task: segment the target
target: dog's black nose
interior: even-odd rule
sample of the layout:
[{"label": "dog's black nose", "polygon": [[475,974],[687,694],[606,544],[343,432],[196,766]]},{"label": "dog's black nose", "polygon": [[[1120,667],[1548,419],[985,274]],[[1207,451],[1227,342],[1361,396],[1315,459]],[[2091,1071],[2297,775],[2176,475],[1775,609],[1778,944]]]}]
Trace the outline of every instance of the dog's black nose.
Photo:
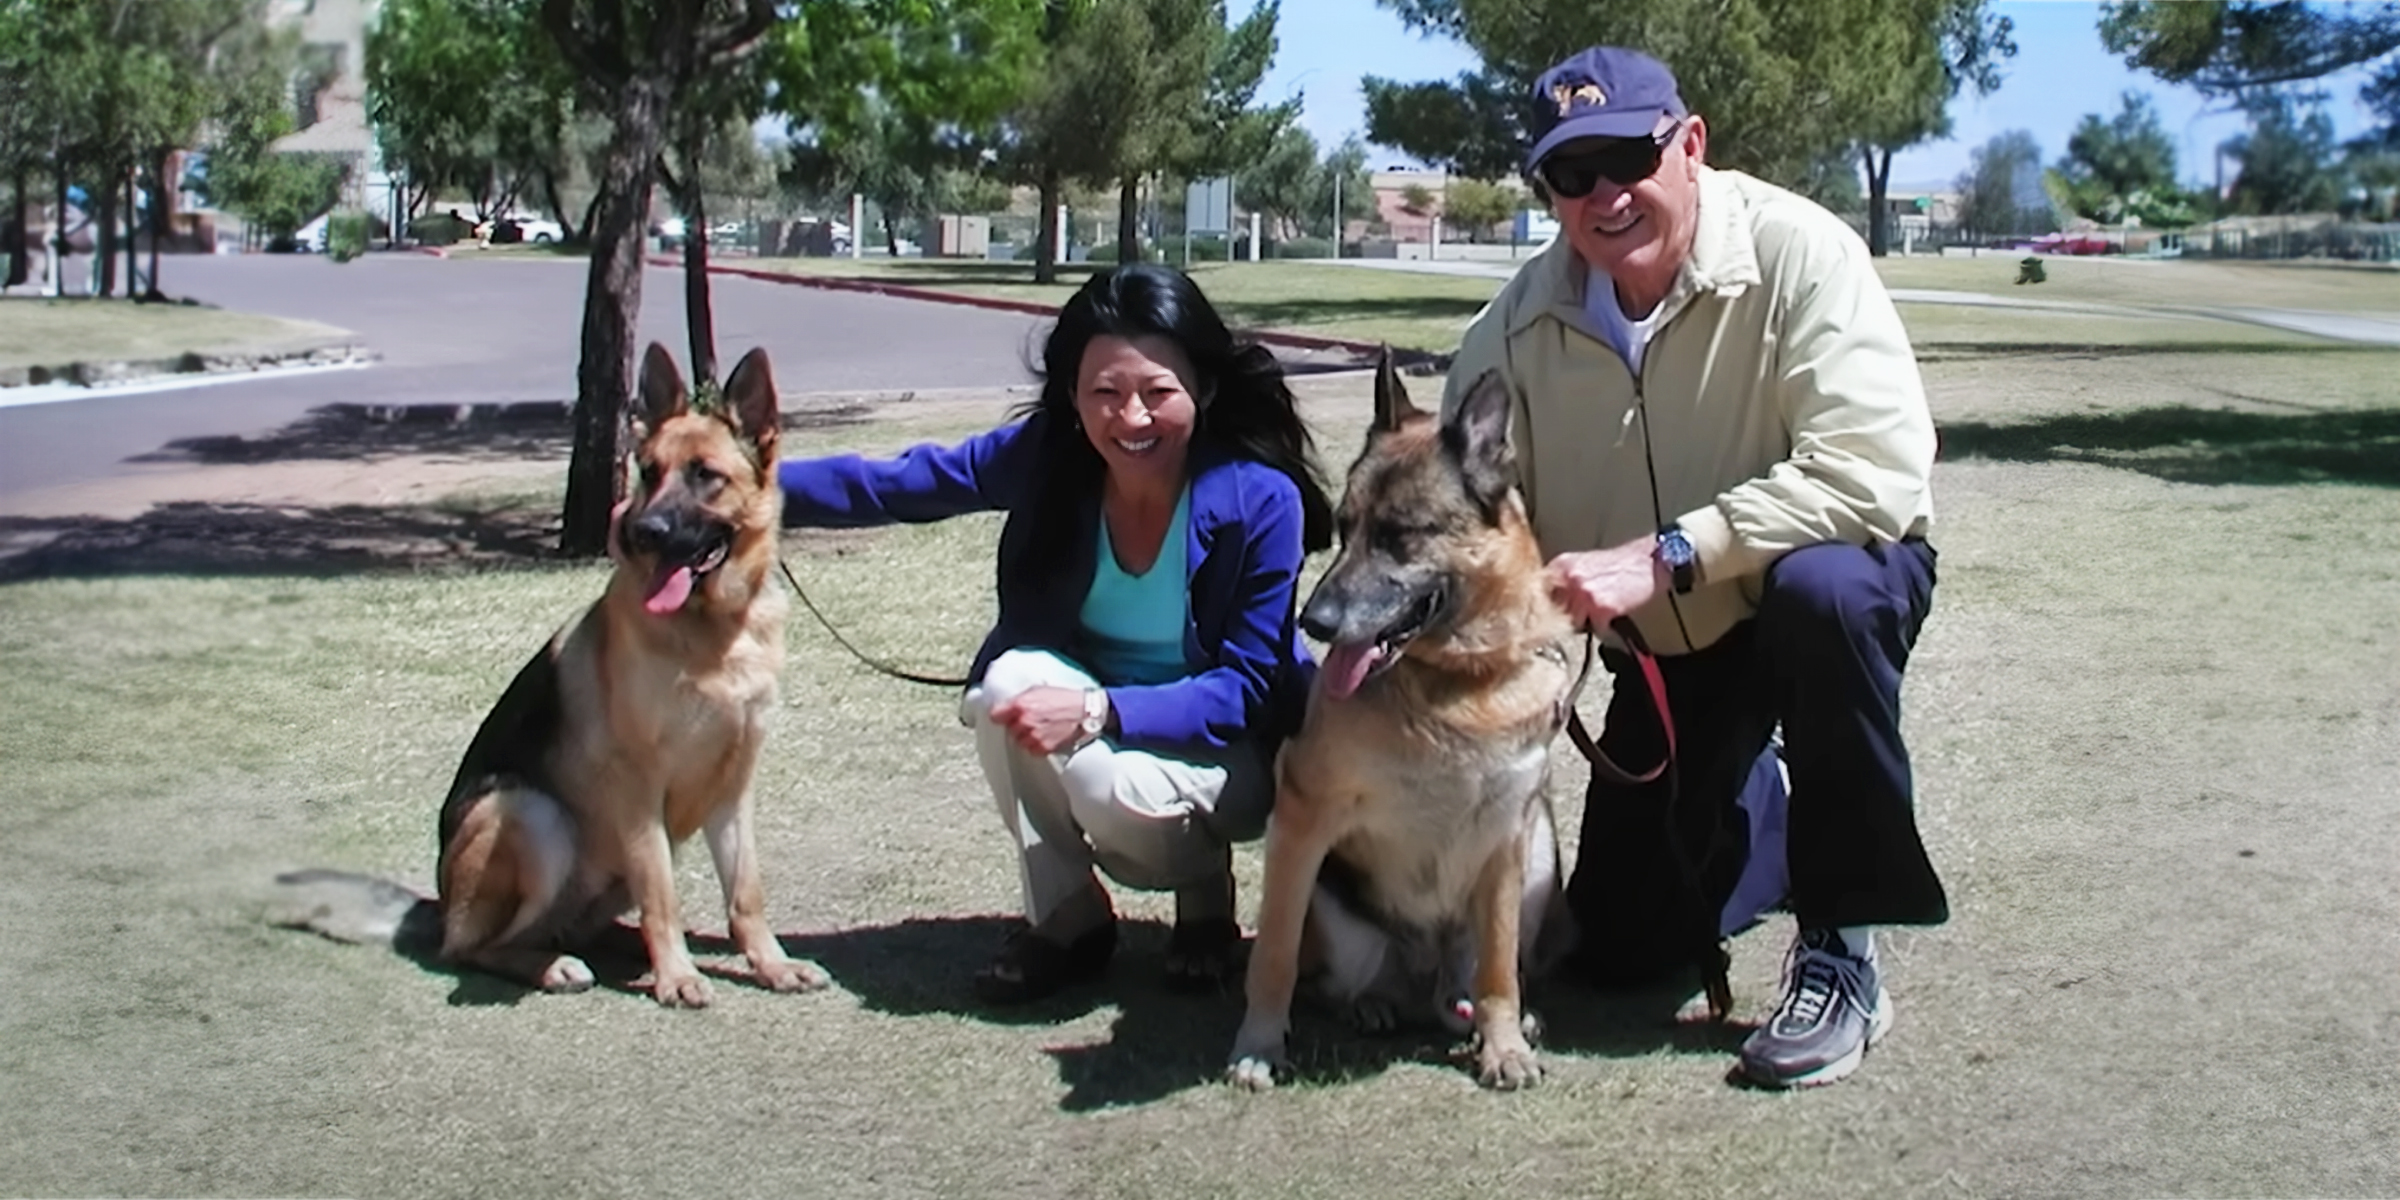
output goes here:
[{"label": "dog's black nose", "polygon": [[650,510],[638,516],[629,527],[632,543],[638,546],[652,548],[663,546],[673,531],[673,525],[666,514]]},{"label": "dog's black nose", "polygon": [[1343,613],[1341,604],[1321,589],[1312,595],[1300,614],[1299,622],[1304,631],[1321,642],[1330,643],[1335,641],[1342,628]]}]

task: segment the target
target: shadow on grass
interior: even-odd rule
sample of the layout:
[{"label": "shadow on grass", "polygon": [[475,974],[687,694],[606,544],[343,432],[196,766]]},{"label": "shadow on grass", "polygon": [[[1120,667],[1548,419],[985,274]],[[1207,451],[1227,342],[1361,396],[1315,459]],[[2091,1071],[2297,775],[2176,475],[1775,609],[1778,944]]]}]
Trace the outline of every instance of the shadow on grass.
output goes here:
[{"label": "shadow on grass", "polygon": [[[911,918],[892,924],[781,938],[789,953],[813,959],[870,1009],[899,1016],[949,1014],[1008,1025],[1060,1024],[1109,1005],[1118,1011],[1106,1041],[1049,1048],[1067,1092],[1058,1103],[1063,1111],[1086,1111],[1149,1104],[1191,1087],[1217,1085],[1245,1004],[1238,972],[1211,995],[1170,992],[1162,983],[1168,927],[1155,921],[1129,921],[1120,927],[1121,946],[1106,976],[1029,1005],[1001,1008],[985,1005],[972,994],[970,978],[1016,924],[1009,918],[987,916]],[[1677,1023],[1673,1016],[1690,987],[1603,994],[1573,984],[1537,986],[1528,999],[1543,1018],[1543,1052],[1617,1057],[1670,1051],[1729,1054],[1748,1031],[1745,1027]],[[1363,1034],[1301,996],[1294,1004],[1289,1085],[1304,1087],[1332,1086],[1374,1077],[1396,1064],[1444,1066],[1472,1077],[1473,1061],[1462,1040],[1432,1026],[1376,1036]],[[694,937],[693,949],[730,953],[723,938]]]},{"label": "shadow on grass", "polygon": [[[473,461],[520,462],[530,458],[563,457],[572,449],[572,405],[559,400],[508,404],[375,406],[344,404],[323,406],[278,431],[256,437],[209,436],[178,440],[130,461],[149,463],[251,464],[296,461],[353,461],[400,455],[436,455]],[[870,419],[869,406],[854,403],[784,412],[782,426],[789,430],[821,430],[862,424]]]},{"label": "shadow on grass", "polygon": [[0,583],[57,578],[84,578],[163,573],[210,575],[282,574],[325,576],[375,570],[412,570],[444,566],[500,566],[562,561],[556,552],[559,524],[555,506],[504,502],[493,505],[278,507],[232,503],[174,502],[129,519],[0,517]]},{"label": "shadow on grass", "polygon": [[2115,414],[2069,415],[2024,422],[1944,424],[1939,431],[1942,456],[1949,461],[1978,458],[2014,462],[2085,462],[2134,470],[2176,483],[2282,485],[2301,483],[2341,483],[2400,488],[2400,411],[2358,411],[2285,415],[2161,406]]},{"label": "shadow on grass", "polygon": [[[562,561],[556,550],[561,528],[556,502],[499,497],[487,502],[453,499],[430,504],[308,506],[186,501],[162,503],[135,517],[0,517],[0,583],[49,578],[90,578],[141,573],[330,575],[382,570],[523,565]],[[565,459],[571,447],[571,418],[564,404],[549,402],[501,406],[327,406],[269,435],[186,438],[133,461],[237,466],[300,462],[345,462],[372,473],[380,462],[415,457],[499,463]],[[786,430],[821,430],[870,421],[868,405],[845,404],[785,413]]]},{"label": "shadow on grass", "polygon": [[[2163,341],[2139,344],[2112,343],[1914,340],[1911,347],[1920,358],[1930,360],[1965,358],[2050,357],[2083,360],[2171,355],[2256,355],[2287,354],[2315,356],[2362,349],[2330,342]],[[2378,348],[2366,348],[2368,353],[2386,353]]]},{"label": "shadow on grass", "polygon": [[1223,304],[1227,319],[1243,326],[1265,328],[1311,328],[1339,322],[1375,320],[1450,320],[1462,325],[1484,307],[1485,301],[1467,297],[1420,296],[1295,298],[1269,301],[1228,301]]}]

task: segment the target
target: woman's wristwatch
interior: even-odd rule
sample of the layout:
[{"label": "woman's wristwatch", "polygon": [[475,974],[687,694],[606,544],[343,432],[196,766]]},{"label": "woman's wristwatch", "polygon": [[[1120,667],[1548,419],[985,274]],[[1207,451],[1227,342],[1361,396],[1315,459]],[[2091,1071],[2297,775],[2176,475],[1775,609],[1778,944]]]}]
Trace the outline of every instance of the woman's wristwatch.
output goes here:
[{"label": "woman's wristwatch", "polygon": [[1084,691],[1084,710],[1076,745],[1078,749],[1096,740],[1104,733],[1110,708],[1107,692],[1099,687]]}]

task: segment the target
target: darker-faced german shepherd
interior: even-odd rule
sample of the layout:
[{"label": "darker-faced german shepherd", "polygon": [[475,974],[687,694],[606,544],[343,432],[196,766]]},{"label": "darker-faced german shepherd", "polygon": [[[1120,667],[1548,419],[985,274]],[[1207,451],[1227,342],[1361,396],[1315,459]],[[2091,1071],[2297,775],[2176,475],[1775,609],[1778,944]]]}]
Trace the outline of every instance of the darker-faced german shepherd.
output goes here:
[{"label": "darker-faced german shepherd", "polygon": [[611,528],[610,553],[616,567],[601,598],[536,654],[504,692],[467,749],[439,818],[438,896],[429,902],[383,884],[362,904],[352,876],[306,871],[283,877],[305,903],[296,923],[354,941],[438,922],[438,957],[551,991],[581,991],[595,978],[576,952],[637,909],[656,1001],[669,1006],[705,1006],[711,995],[687,950],[670,861],[670,847],[705,829],[725,898],[731,935],[761,985],[783,992],[820,988],[827,980],[815,965],[787,958],[768,926],[753,830],[751,783],[778,690],[786,600],[771,582],[782,499],[774,472],[779,429],[778,401],[765,354],[754,350],[735,367],[717,403],[697,411],[672,358],[654,343],[642,363],[638,487]]},{"label": "darker-faced german shepherd", "polygon": [[1247,1011],[1230,1058],[1229,1079],[1246,1087],[1267,1088],[1283,1059],[1291,996],[1304,970],[1325,998],[1373,1028],[1408,1019],[1437,1019],[1477,1033],[1479,1078],[1490,1087],[1516,1088],[1537,1082],[1541,1069],[1524,1032],[1519,982],[1528,962],[1566,933],[1553,821],[1545,793],[1549,747],[1570,709],[1583,666],[1577,633],[1546,587],[1542,559],[1514,484],[1507,391],[1494,375],[1479,380],[1447,423],[1412,407],[1387,354],[1376,379],[1375,419],[1338,511],[1342,549],[1302,610],[1302,626],[1329,646],[1301,730],[1281,751],[1257,936],[1247,975]]}]

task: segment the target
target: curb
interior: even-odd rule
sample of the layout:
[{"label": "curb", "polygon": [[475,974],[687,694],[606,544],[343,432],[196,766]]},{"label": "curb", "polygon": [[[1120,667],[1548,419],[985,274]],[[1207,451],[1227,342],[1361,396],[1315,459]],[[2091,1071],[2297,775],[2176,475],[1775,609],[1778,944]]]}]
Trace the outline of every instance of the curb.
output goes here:
[{"label": "curb", "polygon": [[[865,277],[829,275],[823,276],[770,271],[710,263],[709,272],[783,285],[860,293],[1048,317],[1057,315],[1058,306],[1046,303],[966,294],[892,283]],[[1256,342],[1305,350],[1347,352],[1371,359],[1385,349],[1382,343],[1271,330],[1247,330],[1243,335]],[[1415,350],[1394,349],[1395,363],[1413,374],[1446,368],[1450,355]],[[645,256],[649,266],[678,269],[684,265],[679,258],[663,255]]]},{"label": "curb", "polygon": [[90,387],[147,380],[166,376],[236,374],[289,366],[319,366],[376,361],[380,356],[363,344],[345,342],[287,350],[244,353],[206,353],[191,351],[169,357],[123,360],[92,360],[53,365],[41,364],[19,367],[0,367],[0,388],[61,384]]}]

